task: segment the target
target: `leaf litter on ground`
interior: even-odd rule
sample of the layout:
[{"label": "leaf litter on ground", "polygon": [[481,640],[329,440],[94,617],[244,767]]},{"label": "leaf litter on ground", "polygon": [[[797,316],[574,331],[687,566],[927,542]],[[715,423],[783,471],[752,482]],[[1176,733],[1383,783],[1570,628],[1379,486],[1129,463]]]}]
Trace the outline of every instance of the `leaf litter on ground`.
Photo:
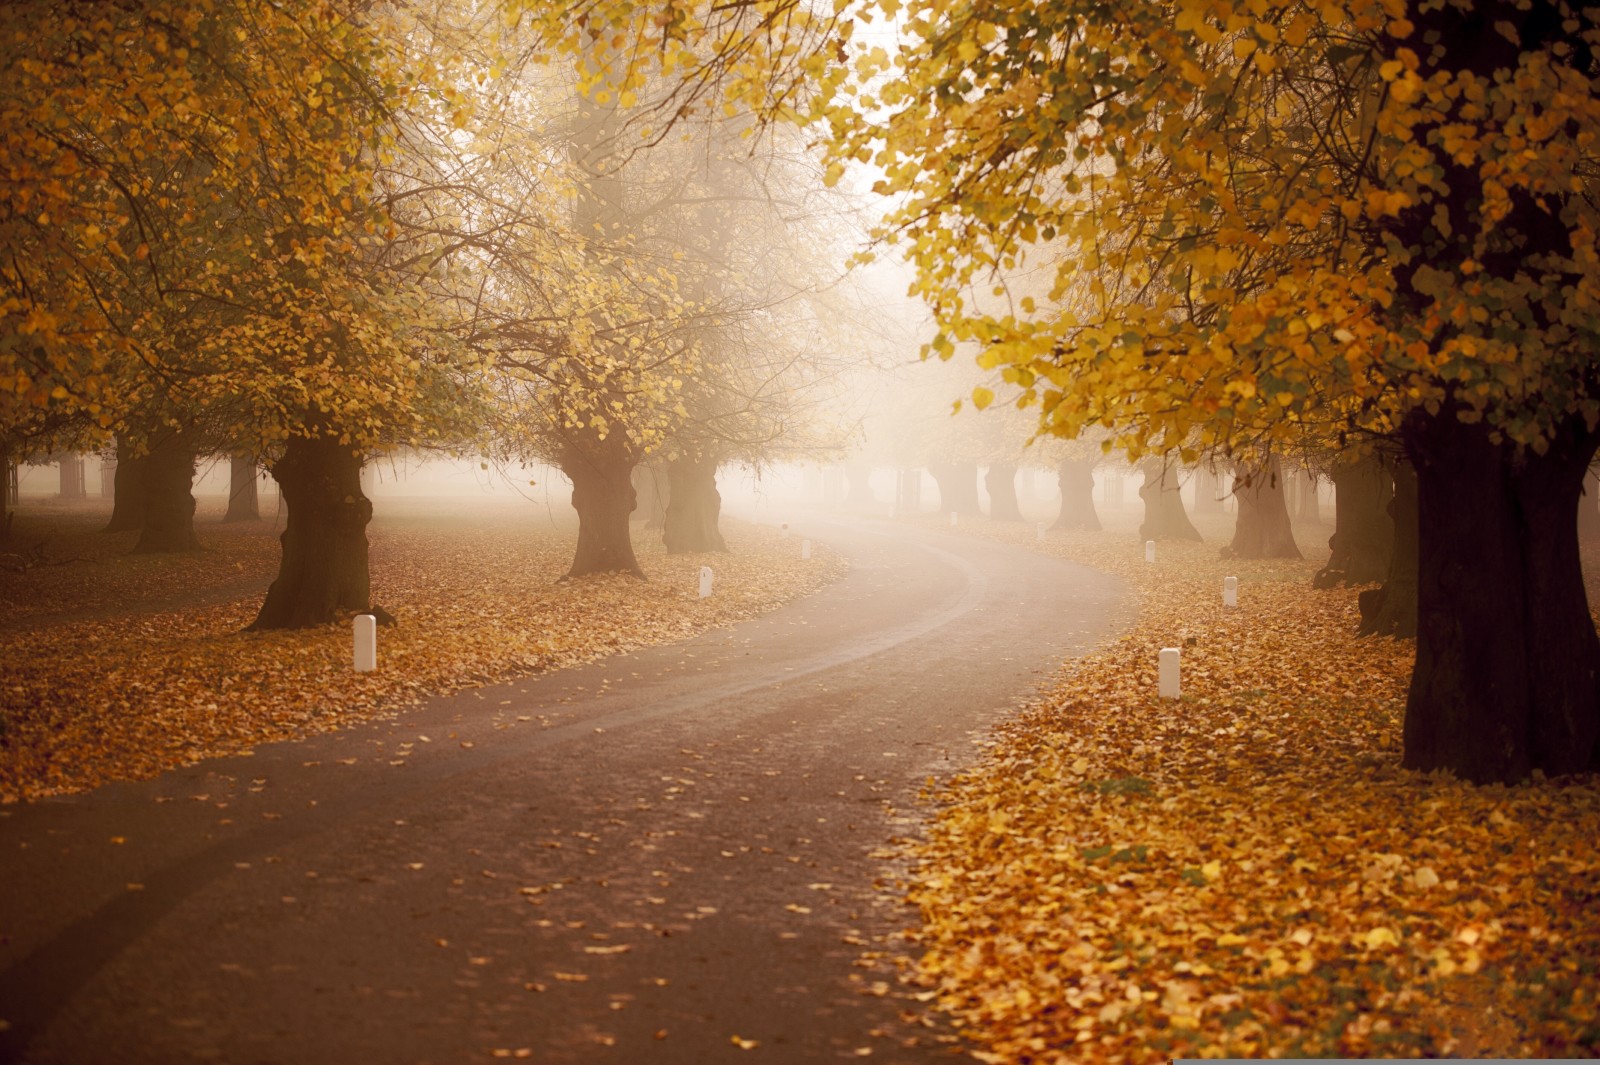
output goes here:
[{"label": "leaf litter on ground", "polygon": [[[131,556],[132,534],[97,534],[107,515],[93,508],[46,505],[20,509],[18,540],[43,539],[49,555],[82,560],[0,576],[0,803],[85,790],[111,781],[146,778],[174,766],[370,720],[426,697],[488,682],[572,665],[637,646],[675,641],[769,611],[840,576],[846,563],[819,543],[811,560],[800,560],[798,541],[768,527],[724,520],[729,553],[667,555],[656,534],[634,526],[635,548],[649,581],[618,573],[559,582],[571,562],[575,530],[518,512],[490,511],[486,517],[376,519],[371,529],[372,600],[397,615],[400,624],[380,630],[378,671],[354,673],[349,619],[309,630],[246,633],[277,566],[277,541],[271,520],[232,526],[198,523],[205,551],[196,555]],[[700,566],[715,569],[715,594],[698,598]]]},{"label": "leaf litter on ground", "polygon": [[[1083,659],[1068,663],[1038,699],[997,730],[979,764],[941,788],[924,837],[908,846],[909,900],[922,914],[911,936],[921,956],[909,978],[951,1016],[985,1062],[1156,1062],[1182,1057],[1593,1056],[1600,1052],[1600,917],[1594,886],[1600,867],[1600,789],[1593,778],[1535,780],[1521,787],[1480,787],[1400,768],[1401,730],[1413,642],[1357,637],[1356,589],[1312,590],[1317,561],[1220,561],[1216,544],[1160,544],[1154,565],[1132,532],[1052,533],[1039,544],[1031,527],[974,521],[962,529],[1116,572],[1131,582],[1141,609],[1132,629]],[[1157,698],[1158,651],[1181,648],[1182,698]],[[1222,608],[1222,581],[1239,577],[1239,609]]]}]

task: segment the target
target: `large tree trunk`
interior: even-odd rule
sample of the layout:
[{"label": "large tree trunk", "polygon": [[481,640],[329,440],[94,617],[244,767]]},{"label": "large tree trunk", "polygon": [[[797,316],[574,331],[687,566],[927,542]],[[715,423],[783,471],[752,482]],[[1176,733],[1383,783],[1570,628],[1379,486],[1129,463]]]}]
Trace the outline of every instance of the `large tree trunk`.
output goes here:
[{"label": "large tree trunk", "polygon": [[87,494],[85,479],[85,466],[82,455],[63,452],[58,457],[59,479],[59,498],[75,500],[86,498]]},{"label": "large tree trunk", "polygon": [[938,486],[940,494],[940,512],[975,515],[979,513],[976,463],[941,462],[930,465],[929,469]]},{"label": "large tree trunk", "polygon": [[197,451],[182,433],[169,433],[152,441],[148,452],[139,464],[140,486],[138,491],[142,498],[140,535],[133,549],[134,553],[163,553],[200,551],[201,547],[195,532],[194,519],[196,503],[192,493]]},{"label": "large tree trunk", "polygon": [[1138,491],[1145,504],[1145,519],[1139,529],[1139,538],[1147,540],[1184,540],[1201,541],[1203,538],[1190,519],[1183,505],[1176,468],[1169,467],[1161,457],[1144,461],[1140,468],[1145,481]]},{"label": "large tree trunk", "polygon": [[634,462],[624,447],[609,443],[619,435],[613,434],[607,440],[588,448],[570,447],[562,457],[560,467],[573,484],[572,504],[579,516],[578,542],[572,565],[563,579],[598,573],[625,572],[644,579],[645,575],[638,563],[631,543],[629,518],[636,505],[636,495],[631,479]]},{"label": "large tree trunk", "polygon": [[988,467],[984,475],[984,484],[990,498],[990,519],[998,521],[1023,521],[1023,516],[1020,509],[1016,486],[1017,465],[1012,463],[995,463]]},{"label": "large tree trunk", "polygon": [[143,475],[144,455],[136,455],[127,442],[119,438],[116,445],[116,458],[113,476],[113,511],[104,532],[121,532],[142,528],[145,503]]},{"label": "large tree trunk", "polygon": [[1234,496],[1238,504],[1235,534],[1232,542],[1223,552],[1224,557],[1244,559],[1301,558],[1302,554],[1294,541],[1284,490],[1284,479],[1278,455],[1270,455],[1263,467],[1252,469],[1239,465],[1235,472]]},{"label": "large tree trunk", "polygon": [[1388,572],[1381,587],[1359,593],[1360,622],[1357,635],[1378,635],[1411,638],[1417,634],[1417,592],[1418,552],[1417,479],[1409,460],[1399,459],[1392,467],[1393,492],[1387,507],[1390,518],[1392,542]]},{"label": "large tree trunk", "polygon": [[1343,460],[1336,463],[1331,473],[1335,489],[1335,531],[1329,539],[1330,557],[1327,563],[1312,579],[1316,588],[1329,588],[1341,584],[1366,584],[1383,580],[1388,572],[1393,551],[1395,524],[1388,507],[1394,494],[1393,480],[1377,454],[1367,454],[1355,460]]},{"label": "large tree trunk", "polygon": [[333,622],[340,610],[364,612],[371,608],[367,531],[373,507],[361,489],[362,454],[330,437],[292,437],[271,469],[287,513],[278,575],[270,587],[252,630],[303,628]]},{"label": "large tree trunk", "polygon": [[224,523],[254,521],[260,518],[257,467],[255,456],[235,454],[230,457],[230,489],[228,507],[223,519]]},{"label": "large tree trunk", "polygon": [[1419,770],[1447,769],[1473,782],[1520,781],[1536,770],[1557,774],[1600,770],[1600,648],[1585,591],[1578,549],[1576,511],[1584,476],[1600,437],[1574,417],[1543,455],[1492,442],[1487,425],[1458,423],[1450,403],[1436,417],[1413,415],[1402,429],[1417,473],[1419,538],[1417,659],[1408,696],[1404,733],[1404,765]]},{"label": "large tree trunk", "polygon": [[661,529],[665,527],[667,508],[670,503],[669,475],[655,466],[641,464],[634,467],[630,476],[636,497],[636,507],[632,517],[636,520],[643,520],[645,530]]},{"label": "large tree trunk", "polygon": [[1058,464],[1057,475],[1061,501],[1058,516],[1052,528],[1058,530],[1079,530],[1100,531],[1102,527],[1094,503],[1093,492],[1094,486],[1093,471],[1099,460],[1097,456],[1083,459],[1063,458]]},{"label": "large tree trunk", "polygon": [[725,541],[718,528],[721,500],[715,481],[717,461],[682,459],[673,460],[668,467],[670,500],[666,508],[663,542],[669,554],[694,553],[728,550]]}]

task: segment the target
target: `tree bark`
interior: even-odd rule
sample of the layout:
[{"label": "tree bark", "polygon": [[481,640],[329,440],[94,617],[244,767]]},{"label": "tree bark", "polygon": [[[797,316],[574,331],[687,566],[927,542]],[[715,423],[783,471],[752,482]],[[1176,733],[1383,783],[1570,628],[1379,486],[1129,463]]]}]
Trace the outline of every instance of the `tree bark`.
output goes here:
[{"label": "tree bark", "polygon": [[224,523],[254,521],[260,518],[257,472],[257,464],[254,456],[235,454],[230,457],[230,488],[228,508],[223,519]]},{"label": "tree bark", "polygon": [[1270,455],[1263,467],[1251,469],[1242,465],[1236,467],[1234,493],[1238,505],[1235,534],[1231,544],[1221,552],[1224,557],[1244,559],[1287,558],[1303,558],[1294,540],[1284,491],[1285,482],[1278,455]]},{"label": "tree bark", "polygon": [[1095,507],[1093,495],[1093,470],[1098,463],[1098,457],[1083,459],[1063,458],[1058,464],[1057,475],[1061,501],[1058,516],[1052,527],[1056,530],[1077,530],[1100,531],[1102,527]]},{"label": "tree bark", "polygon": [[1146,460],[1140,467],[1145,481],[1138,491],[1145,504],[1145,519],[1139,529],[1139,538],[1149,540],[1181,540],[1202,541],[1203,537],[1192,523],[1183,505],[1176,469],[1168,466],[1162,458]]},{"label": "tree bark", "polygon": [[975,515],[979,513],[977,486],[977,468],[975,464],[952,462],[930,464],[929,469],[939,488],[941,513],[955,512],[961,514]]},{"label": "tree bark", "polygon": [[195,500],[192,492],[197,452],[182,433],[169,433],[153,441],[139,464],[139,493],[142,497],[140,535],[133,549],[133,553],[163,553],[192,552],[202,550],[194,528]]},{"label": "tree bark", "polygon": [[83,456],[75,453],[64,452],[58,456],[59,478],[59,496],[63,499],[82,499],[87,497]]},{"label": "tree bark", "polygon": [[1395,537],[1395,524],[1389,510],[1394,493],[1394,481],[1377,454],[1368,454],[1357,459],[1338,461],[1330,474],[1335,488],[1335,531],[1328,541],[1331,553],[1328,562],[1313,578],[1314,588],[1330,588],[1340,584],[1366,584],[1381,581],[1389,571]]},{"label": "tree bark", "polygon": [[561,458],[560,467],[573,483],[572,504],[579,517],[578,541],[572,565],[563,580],[597,573],[624,572],[645,579],[631,544],[629,518],[636,505],[636,493],[630,478],[635,462],[616,432],[591,447],[569,446]]},{"label": "tree bark", "polygon": [[[271,469],[287,513],[278,573],[250,630],[304,628],[333,622],[340,610],[366,612],[371,608],[367,531],[373,507],[361,489],[362,454],[332,437],[292,437]],[[393,621],[388,615],[374,610],[382,621]]]},{"label": "tree bark", "polygon": [[725,541],[718,528],[721,499],[715,480],[718,463],[713,460],[680,458],[672,461],[668,467],[670,499],[666,508],[663,542],[669,554],[696,553],[728,550]]},{"label": "tree bark", "polygon": [[670,475],[651,465],[641,464],[634,467],[630,477],[636,496],[636,506],[633,516],[634,520],[644,520],[644,529],[651,530],[661,529],[665,527],[667,508],[670,503]]},{"label": "tree bark", "polygon": [[1019,522],[1023,520],[1016,488],[1017,465],[1012,463],[993,463],[986,469],[984,476],[984,484],[990,498],[990,520],[1011,521]]},{"label": "tree bark", "polygon": [[116,446],[116,462],[113,478],[113,511],[104,532],[112,533],[136,530],[142,527],[145,502],[143,475],[144,456],[135,454],[131,446],[119,437]]},{"label": "tree bark", "polygon": [[1475,783],[1521,781],[1536,769],[1552,775],[1600,770],[1600,647],[1586,597],[1578,548],[1576,510],[1585,473],[1600,436],[1573,417],[1543,455],[1493,442],[1487,425],[1459,423],[1449,403],[1435,416],[1414,414],[1401,428],[1416,471],[1419,539],[1417,659],[1408,696],[1404,729],[1404,766],[1420,770],[1447,769]]},{"label": "tree bark", "polygon": [[1396,462],[1392,470],[1393,492],[1388,504],[1392,534],[1392,545],[1389,568],[1382,587],[1361,592],[1358,598],[1361,619],[1357,635],[1381,635],[1412,639],[1417,633],[1417,611],[1418,535],[1416,474],[1409,461],[1403,459]]}]

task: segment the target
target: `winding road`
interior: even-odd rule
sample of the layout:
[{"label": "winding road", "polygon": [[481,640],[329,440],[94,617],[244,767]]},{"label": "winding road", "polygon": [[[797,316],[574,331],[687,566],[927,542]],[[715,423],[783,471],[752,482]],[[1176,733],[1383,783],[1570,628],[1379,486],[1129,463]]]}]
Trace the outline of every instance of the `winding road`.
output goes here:
[{"label": "winding road", "polygon": [[169,773],[155,779],[0,812],[0,1063],[441,1063],[505,1060],[638,1063],[947,1061],[963,1053],[955,1037],[909,1011],[888,963],[863,956],[893,948],[893,932],[916,917],[874,884],[894,872],[882,848],[916,828],[918,790],[973,760],[973,740],[1069,657],[1097,644],[1127,616],[1121,585],[1096,571],[980,539],[882,522],[817,520],[797,530],[847,555],[850,573],[816,594],[748,624],[574,668],[437,698],[393,720]]}]

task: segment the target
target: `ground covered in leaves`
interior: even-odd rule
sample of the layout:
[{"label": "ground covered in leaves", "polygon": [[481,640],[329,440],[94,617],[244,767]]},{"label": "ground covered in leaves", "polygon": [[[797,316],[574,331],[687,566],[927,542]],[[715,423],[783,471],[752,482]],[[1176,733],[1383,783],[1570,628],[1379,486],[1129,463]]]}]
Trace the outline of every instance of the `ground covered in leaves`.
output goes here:
[{"label": "ground covered in leaves", "polygon": [[[729,554],[667,556],[655,535],[635,525],[635,546],[649,581],[614,574],[557,583],[570,564],[576,527],[523,507],[381,506],[370,533],[373,600],[398,616],[399,625],[379,631],[379,670],[354,673],[349,622],[296,632],[245,633],[277,568],[277,527],[272,519],[239,525],[218,525],[219,507],[203,505],[197,524],[207,550],[195,556],[131,556],[134,534],[100,534],[108,514],[97,506],[30,503],[20,509],[0,588],[0,802],[88,789],[113,780],[142,778],[203,757],[241,752],[258,744],[330,730],[396,710],[422,697],[502,678],[573,664],[636,646],[674,640],[762,613],[837,578],[845,563],[822,548],[803,562],[797,541],[771,528],[724,521]],[[698,598],[700,566],[714,569],[714,595]]]},{"label": "ground covered in leaves", "polygon": [[[1309,579],[1321,562],[1220,562],[1228,526],[1218,518],[1204,545],[1161,544],[1153,565],[1129,525],[1100,534],[1052,533],[1039,542],[1034,527],[969,521],[960,531],[1004,539],[1123,574],[1137,587],[1142,609],[1135,628],[1096,654],[1070,665],[1043,697],[1000,731],[982,764],[944,789],[927,838],[914,849],[911,899],[920,909],[920,996],[947,1009],[987,1062],[1161,1061],[1179,1057],[1593,1056],[1600,1053],[1600,781],[1581,779],[1481,788],[1400,769],[1400,731],[1413,644],[1389,639],[1357,639],[1354,590],[1313,591]],[[1182,699],[1157,699],[1158,650],[1182,648]],[[1239,609],[1222,609],[1223,577],[1239,578]]]}]

